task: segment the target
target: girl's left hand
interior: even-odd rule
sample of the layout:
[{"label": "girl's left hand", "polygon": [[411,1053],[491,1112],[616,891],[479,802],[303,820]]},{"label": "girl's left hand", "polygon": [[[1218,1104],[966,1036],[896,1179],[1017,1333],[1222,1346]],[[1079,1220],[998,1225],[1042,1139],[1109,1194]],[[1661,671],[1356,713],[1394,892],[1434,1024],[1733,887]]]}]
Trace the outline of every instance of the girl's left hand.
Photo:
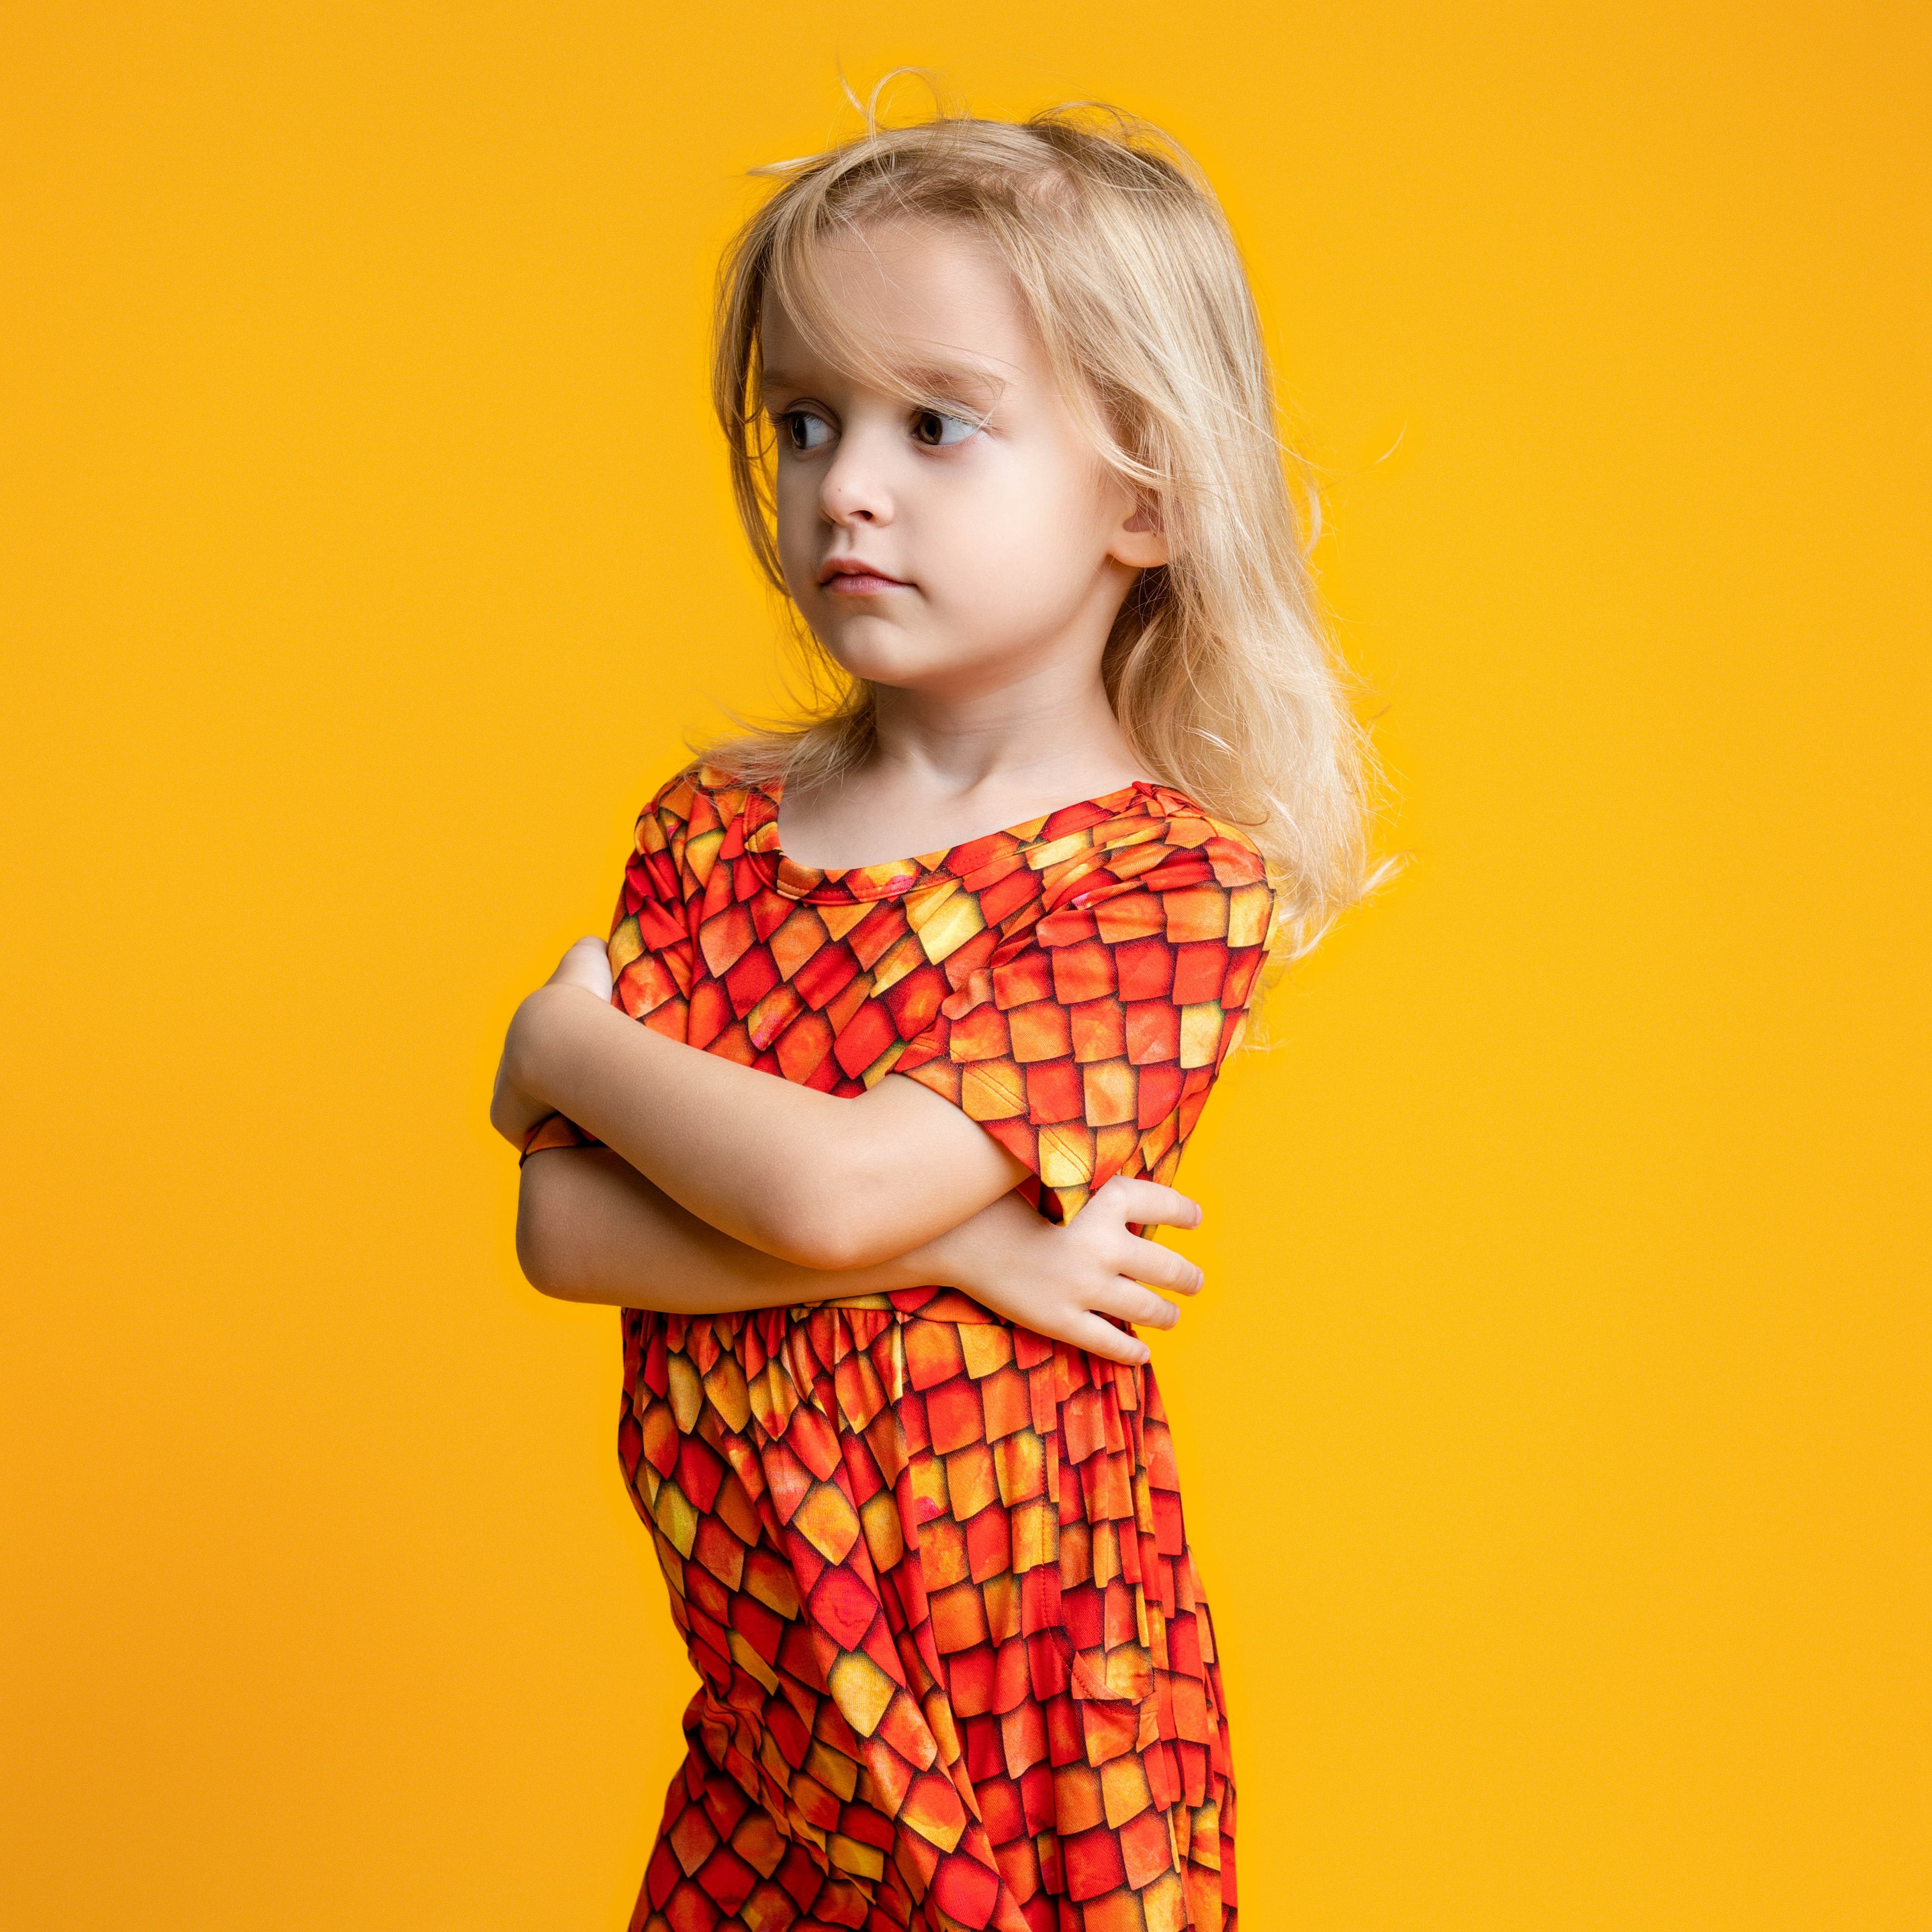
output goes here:
[{"label": "girl's left hand", "polygon": [[1160,1330],[1174,1327],[1180,1311],[1154,1288],[1192,1296],[1203,1286],[1202,1270],[1180,1254],[1130,1231],[1133,1225],[1196,1228],[1202,1220],[1199,1204],[1172,1188],[1141,1178],[1115,1176],[1096,1192],[1070,1223],[1057,1226],[1011,1192],[958,1226],[900,1259],[914,1282],[942,1282],[957,1287],[1016,1325],[1118,1363],[1142,1365],[1151,1359],[1147,1343],[1116,1324],[1122,1320]]},{"label": "girl's left hand", "polygon": [[577,986],[596,994],[601,1001],[609,1003],[614,986],[606,941],[589,935],[576,941],[566,952],[546,984]]}]

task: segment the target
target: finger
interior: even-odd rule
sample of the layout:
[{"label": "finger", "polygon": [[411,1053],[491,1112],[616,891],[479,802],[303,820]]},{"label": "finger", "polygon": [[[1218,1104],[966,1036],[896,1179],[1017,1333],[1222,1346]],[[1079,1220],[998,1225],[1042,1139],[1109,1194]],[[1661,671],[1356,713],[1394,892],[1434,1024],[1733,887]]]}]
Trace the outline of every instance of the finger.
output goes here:
[{"label": "finger", "polygon": [[1200,1226],[1203,1214],[1198,1203],[1172,1188],[1143,1179],[1129,1179],[1117,1176],[1106,1184],[1095,1199],[1107,1199],[1124,1221],[1142,1225],[1166,1225],[1190,1230]]},{"label": "finger", "polygon": [[1162,1330],[1173,1328],[1180,1319],[1180,1308],[1150,1288],[1123,1275],[1114,1278],[1088,1297],[1090,1306],[1098,1313],[1130,1321],[1138,1325]]},{"label": "finger", "polygon": [[1202,1268],[1177,1252],[1144,1238],[1128,1236],[1119,1272],[1156,1288],[1191,1296],[1198,1292],[1205,1281]]},{"label": "finger", "polygon": [[[1142,1364],[1151,1358],[1148,1346],[1106,1318],[1106,1313],[1089,1307],[1056,1300],[1052,1305],[1029,1310],[1029,1324],[1036,1334],[1125,1365]],[[1170,1306],[1124,1282],[1117,1286],[1125,1293],[1104,1290],[1100,1300],[1122,1302],[1121,1318],[1133,1318],[1148,1303],[1164,1310]],[[1130,1297],[1138,1297],[1129,1309]],[[1144,1325],[1163,1325],[1156,1321]]]},{"label": "finger", "polygon": [[1067,1323],[1064,1340],[1101,1358],[1130,1366],[1143,1365],[1151,1359],[1151,1352],[1147,1344],[1094,1313],[1080,1316]]}]

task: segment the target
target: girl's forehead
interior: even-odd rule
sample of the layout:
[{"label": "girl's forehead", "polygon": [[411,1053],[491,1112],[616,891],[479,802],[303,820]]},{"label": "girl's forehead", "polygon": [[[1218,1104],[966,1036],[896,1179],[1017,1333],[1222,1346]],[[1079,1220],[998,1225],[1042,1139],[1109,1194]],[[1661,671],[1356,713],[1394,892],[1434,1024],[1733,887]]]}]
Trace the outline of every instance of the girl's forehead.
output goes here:
[{"label": "girl's forehead", "polygon": [[860,286],[869,282],[891,285],[910,276],[946,274],[996,280],[1006,278],[1005,265],[987,236],[970,222],[890,214],[865,220],[841,223],[827,232],[800,238],[794,252],[797,260],[818,264],[821,271]]},{"label": "girl's forehead", "polygon": [[829,364],[849,375],[896,376],[893,386],[939,373],[1006,383],[1034,367],[1039,358],[1038,336],[1010,270],[986,241],[960,226],[884,221],[804,244],[794,259],[775,264],[761,302],[760,331],[767,380]]}]

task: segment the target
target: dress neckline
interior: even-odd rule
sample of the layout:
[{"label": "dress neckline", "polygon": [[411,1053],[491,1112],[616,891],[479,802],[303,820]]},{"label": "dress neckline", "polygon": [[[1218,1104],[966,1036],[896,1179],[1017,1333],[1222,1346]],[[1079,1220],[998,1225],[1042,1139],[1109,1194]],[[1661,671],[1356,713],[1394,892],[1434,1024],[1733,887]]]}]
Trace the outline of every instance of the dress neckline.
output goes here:
[{"label": "dress neckline", "polygon": [[1094,824],[1126,815],[1138,804],[1150,816],[1164,816],[1175,810],[1198,811],[1179,794],[1148,780],[1136,779],[1124,787],[933,851],[844,869],[804,866],[785,854],[778,836],[778,821],[784,782],[775,778],[749,785],[745,805],[744,850],[770,868],[771,883],[784,896],[801,900],[850,903],[898,897],[920,886],[965,876],[1006,858],[1057,841]]}]

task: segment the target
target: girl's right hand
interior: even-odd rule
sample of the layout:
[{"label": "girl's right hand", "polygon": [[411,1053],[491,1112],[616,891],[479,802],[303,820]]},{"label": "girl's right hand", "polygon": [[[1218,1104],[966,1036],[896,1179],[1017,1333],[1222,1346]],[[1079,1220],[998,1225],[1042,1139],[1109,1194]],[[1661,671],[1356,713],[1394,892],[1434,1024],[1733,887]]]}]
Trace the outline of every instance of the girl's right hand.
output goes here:
[{"label": "girl's right hand", "polygon": [[1069,1224],[1049,1223],[1016,1194],[1010,1194],[904,1258],[922,1281],[938,1280],[958,1287],[991,1310],[1030,1330],[1120,1363],[1137,1365],[1150,1359],[1148,1346],[1107,1317],[1164,1329],[1175,1326],[1180,1311],[1153,1288],[1192,1296],[1203,1284],[1201,1269],[1174,1251],[1130,1232],[1129,1223],[1197,1228],[1202,1217],[1198,1204],[1174,1190],[1146,1180],[1114,1178],[1096,1192]]},{"label": "girl's right hand", "polygon": [[567,951],[546,985],[568,984],[579,986],[608,1004],[612,994],[613,982],[606,941],[592,935],[578,939]]}]

